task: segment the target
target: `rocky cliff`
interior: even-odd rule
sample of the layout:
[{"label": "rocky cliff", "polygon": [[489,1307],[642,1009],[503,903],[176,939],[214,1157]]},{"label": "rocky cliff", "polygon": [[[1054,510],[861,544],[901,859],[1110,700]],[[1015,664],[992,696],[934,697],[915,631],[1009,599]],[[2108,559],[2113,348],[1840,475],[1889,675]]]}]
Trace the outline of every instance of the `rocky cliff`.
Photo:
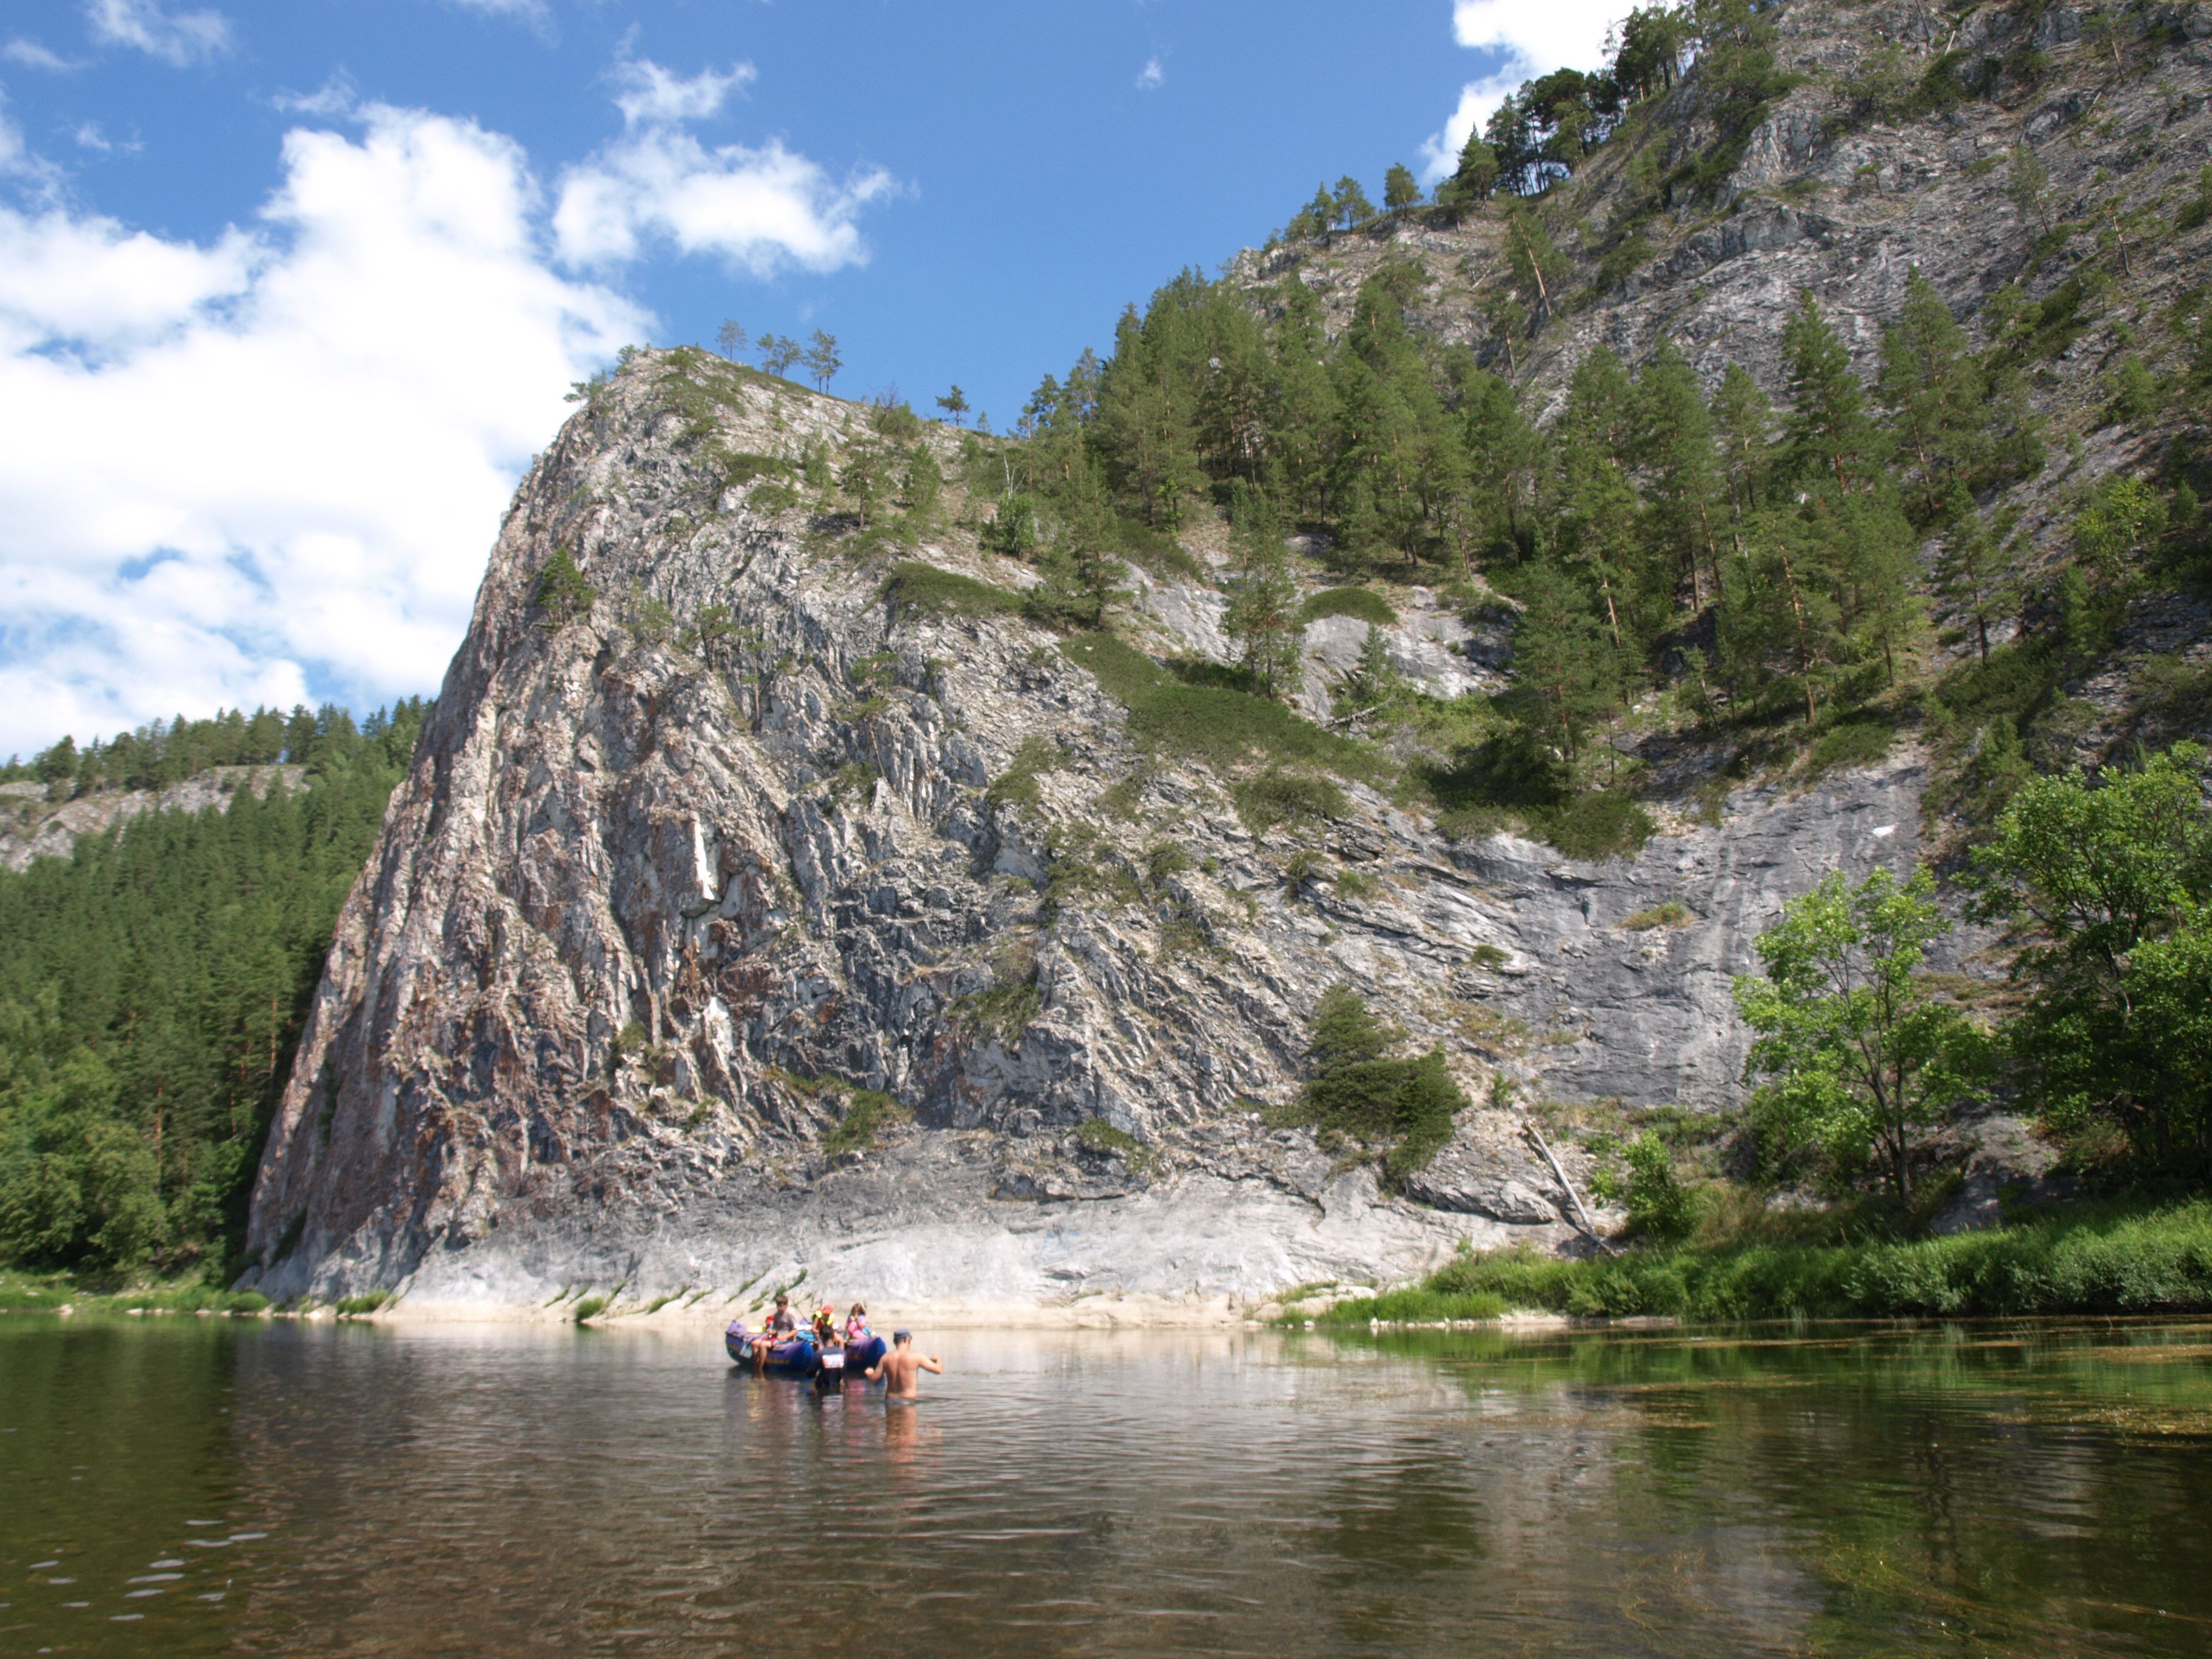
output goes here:
[{"label": "rocky cliff", "polygon": [[[1908,865],[1921,849],[1923,758],[1908,744],[1877,769],[1719,787],[1708,770],[1657,768],[1661,831],[1632,859],[1585,865],[1511,836],[1454,843],[1416,811],[1354,781],[1335,815],[1277,822],[1239,798],[1243,764],[1152,742],[1085,653],[1019,614],[1035,574],[953,528],[917,541],[812,509],[791,478],[836,472],[878,440],[867,411],[689,353],[642,353],[593,396],[525,479],[500,533],[465,641],[339,930],[257,1186],[250,1243],[275,1296],[398,1287],[420,1302],[543,1303],[591,1285],[635,1307],[684,1292],[722,1302],[792,1280],[880,1300],[1039,1307],[1259,1301],[1298,1283],[1408,1276],[1466,1241],[1571,1240],[1560,1182],[1521,1135],[1518,1097],[1714,1105],[1736,1097],[1745,1041],[1728,995],[1761,926],[1827,869]],[[1784,305],[1801,285],[1868,319],[1887,313],[1915,262],[1966,312],[2026,264],[2033,238],[1992,158],[2037,145],[2060,193],[2118,188],[2117,225],[2193,173],[2205,146],[2208,49],[2194,9],[2128,37],[2143,59],[2106,86],[2070,11],[1871,7],[1790,13],[1781,54],[1808,76],[1749,136],[1720,202],[1649,224],[1650,258],[1561,324],[1516,372],[1547,387],[1598,338],[1635,355],[1670,332],[1709,370],[1728,357],[1769,370]],[[1399,1193],[1270,1113],[1293,1097],[1316,999],[1345,980],[1447,1062],[1473,1101],[1451,1145]],[[1413,217],[1358,237],[1247,256],[1254,283],[1289,273],[1346,299],[1366,264],[1412,252],[1430,273],[1422,325],[1474,339],[1496,227]],[[2202,235],[2140,248],[2124,293],[2043,372],[2035,396],[2063,434],[2033,506],[2119,458],[2088,415],[2100,349],[2202,265]],[[1873,49],[1936,47],[2041,57],[2034,89],[1886,125],[1861,113],[1848,72]],[[1443,696],[1499,684],[1510,647],[1416,591],[1382,637],[1397,670]],[[1157,657],[1226,658],[1200,536],[1200,575],[1131,569],[1123,632]],[[1355,664],[1366,627],[1329,618],[1305,636],[1309,714]],[[1652,144],[1692,146],[1703,118],[1694,74],[1650,125]],[[565,552],[597,595],[580,616],[538,599],[543,572]],[[1579,186],[1591,225],[1634,154],[1595,164]],[[934,427],[911,440],[958,477],[959,439]],[[2036,291],[2063,280],[2065,243],[2037,256]]]},{"label": "rocky cliff", "polygon": [[[865,411],[694,358],[645,354],[572,422],[526,480],[503,526],[462,649],[339,931],[257,1187],[252,1242],[277,1294],[408,1285],[419,1299],[535,1301],[586,1283],[643,1294],[811,1277],[885,1298],[1005,1304],[1136,1296],[1257,1298],[1299,1282],[1411,1273],[1466,1239],[1565,1238],[1559,1183],[1515,1132],[1512,1112],[1480,1107],[1405,1198],[1266,1117],[1297,1087],[1307,1017],[1322,989],[1347,979],[1449,1063],[1478,1103],[1500,1073],[1559,1097],[1709,1103],[1733,1093],[1743,1050],[1727,994],[1759,927],[1823,870],[1910,859],[1917,837],[1911,760],[1798,793],[1744,788],[1714,826],[1683,821],[1631,861],[1583,866],[1510,836],[1459,846],[1356,783],[1340,822],[1255,832],[1241,818],[1222,769],[1154,757],[1130,739],[1126,713],[1054,635],[1014,617],[902,604],[890,560],[915,555],[1006,596],[1036,578],[1028,568],[943,544],[856,554],[777,498],[763,512],[717,457],[866,441]],[[1152,578],[1132,613],[1160,649],[1207,650],[1210,588]],[[1413,614],[1389,632],[1407,668],[1476,677],[1480,647],[1445,616]],[[541,570],[565,547],[600,596],[586,616],[557,627],[533,599]],[[703,383],[714,393],[711,441],[683,404]],[[1322,629],[1308,666],[1325,684],[1334,644]],[[726,608],[727,632],[699,637],[708,606]],[[877,1117],[867,1137],[838,1129],[857,1110]]]},{"label": "rocky cliff", "polygon": [[305,766],[270,765],[213,767],[166,790],[107,790],[59,803],[49,801],[47,786],[33,783],[0,784],[0,866],[21,872],[40,857],[68,857],[79,837],[100,833],[149,811],[202,811],[224,805],[241,787],[264,797],[276,782],[294,791],[306,785]]}]

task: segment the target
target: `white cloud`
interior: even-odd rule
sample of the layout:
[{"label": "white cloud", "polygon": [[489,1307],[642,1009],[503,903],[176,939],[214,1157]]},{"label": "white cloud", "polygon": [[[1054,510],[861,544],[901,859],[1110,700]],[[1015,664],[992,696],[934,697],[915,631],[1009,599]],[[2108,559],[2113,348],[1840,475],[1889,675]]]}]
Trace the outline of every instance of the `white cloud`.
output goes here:
[{"label": "white cloud", "polygon": [[708,70],[693,77],[683,77],[648,60],[627,60],[617,64],[612,77],[622,89],[614,99],[628,125],[664,125],[710,118],[719,112],[730,93],[749,85],[757,76],[752,64],[735,62],[726,75]]},{"label": "white cloud", "polygon": [[159,0],[85,0],[85,10],[94,38],[103,43],[133,47],[181,69],[229,51],[233,40],[228,19],[215,10],[165,13]]},{"label": "white cloud", "polygon": [[550,270],[542,250],[538,199],[524,155],[512,142],[463,120],[370,106],[359,137],[302,127],[284,138],[282,184],[254,223],[204,244],[167,240],[55,204],[0,214],[0,755],[182,711],[337,695],[360,705],[434,686],[465,621],[491,537],[518,471],[563,416],[562,392],[648,321],[622,295]]},{"label": "white cloud", "polygon": [[1152,90],[1159,88],[1164,82],[1164,70],[1161,58],[1157,55],[1148,59],[1136,79],[1135,85],[1139,90]]},{"label": "white cloud", "polygon": [[74,142],[81,148],[101,154],[120,153],[137,154],[143,148],[139,140],[117,140],[109,138],[98,121],[88,121],[80,125],[74,134]]},{"label": "white cloud", "polygon": [[673,123],[716,108],[730,87],[750,76],[749,66],[734,65],[731,76],[680,80],[649,64],[630,64],[623,70],[650,72],[617,100],[633,131],[562,175],[552,225],[562,258],[573,265],[599,268],[635,259],[647,240],[661,240],[688,254],[713,254],[763,276],[789,264],[821,272],[865,261],[866,252],[854,222],[860,210],[895,188],[888,173],[869,168],[839,184],[816,163],[773,141],[760,149],[738,145],[708,149]]},{"label": "white cloud", "polygon": [[1497,54],[1500,61],[1495,71],[1464,85],[1456,106],[1443,129],[1421,145],[1425,173],[1431,181],[1451,173],[1466,139],[1522,82],[1563,67],[1594,69],[1600,65],[1608,30],[1630,8],[1621,0],[1549,0],[1546,4],[1529,4],[1527,0],[1453,0],[1453,32],[1460,46]]},{"label": "white cloud", "polygon": [[38,42],[20,38],[11,40],[0,48],[0,57],[28,67],[51,72],[73,72],[83,65],[63,58]]}]

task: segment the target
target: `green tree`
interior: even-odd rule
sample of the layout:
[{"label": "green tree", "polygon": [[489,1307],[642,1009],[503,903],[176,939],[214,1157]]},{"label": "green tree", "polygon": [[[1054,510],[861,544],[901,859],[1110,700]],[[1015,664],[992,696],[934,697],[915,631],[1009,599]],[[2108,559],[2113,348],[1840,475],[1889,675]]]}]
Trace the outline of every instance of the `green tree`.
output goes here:
[{"label": "green tree", "polygon": [[2076,516],[2072,528],[2076,557],[2101,580],[2111,582],[2122,577],[2144,557],[2166,530],[2169,512],[2164,496],[2145,480],[2117,472],[2101,478]]},{"label": "green tree", "polygon": [[1750,1109],[1765,1154],[1778,1162],[1810,1152],[1833,1177],[1849,1179],[1871,1164],[1900,1206],[1912,1200],[1915,1160],[1927,1128],[1942,1122],[1974,1093],[1984,1068],[1984,1040],[1966,1016],[1929,986],[1923,970],[1928,945],[1952,930],[1935,898],[1933,877],[1922,868],[1903,884],[1880,868],[1854,888],[1836,871],[1796,902],[1756,941],[1764,974],[1737,977],[1734,989],[1739,1009],[1755,1033],[1747,1072],[1769,1079],[1756,1091]]},{"label": "green tree", "polygon": [[1875,475],[1881,447],[1880,434],[1868,411],[1864,390],[1850,367],[1847,350],[1808,290],[1801,290],[1798,303],[1784,325],[1783,346],[1791,408],[1785,427],[1786,465],[1800,488],[1831,488],[1840,493],[1864,487]]},{"label": "green tree", "polygon": [[1498,185],[1500,168],[1498,155],[1479,131],[1471,131],[1458,156],[1455,172],[1437,193],[1439,204],[1463,210],[1490,198]]},{"label": "green tree", "polygon": [[1522,608],[1514,635],[1514,686],[1525,722],[1567,761],[1576,759],[1590,727],[1617,710],[1621,696],[1616,659],[1583,588],[1547,562],[1540,561],[1524,572],[1520,583]]},{"label": "green tree", "polygon": [[1336,221],[1346,228],[1356,228],[1376,218],[1376,210],[1357,179],[1347,174],[1340,179],[1333,195],[1333,210]]},{"label": "green tree", "polygon": [[1273,698],[1296,690],[1299,682],[1303,629],[1297,617],[1298,598],[1279,521],[1267,496],[1242,484],[1237,490],[1234,519],[1237,568],[1231,580],[1223,624],[1224,633],[1238,645],[1255,694]]},{"label": "green tree", "polygon": [[1402,1029],[1377,1021],[1366,1002],[1351,986],[1340,983],[1322,994],[1310,1024],[1307,1054],[1313,1073],[1303,1092],[1301,1116],[1329,1136],[1349,1135],[1384,1149],[1385,1175],[1395,1182],[1425,1163],[1452,1136],[1454,1115],[1469,1103],[1449,1074],[1440,1047],[1414,1060],[1392,1056],[1407,1036]]},{"label": "green tree", "polygon": [[826,392],[828,385],[843,366],[836,337],[817,327],[804,354],[805,364],[810,375],[815,381],[819,391]]},{"label": "green tree", "polygon": [[1901,315],[1884,330],[1877,388],[1897,437],[1896,461],[1910,482],[1916,520],[1924,526],[1941,520],[1954,484],[1970,484],[1987,471],[1990,387],[1966,336],[1924,274],[1916,265],[1910,273]]},{"label": "green tree", "polygon": [[2006,1045],[2047,1127],[2094,1154],[2100,1130],[2116,1132],[2139,1179],[2212,1180],[2212,1073],[2202,1065],[2203,1036],[2212,1018],[2212,814],[2204,802],[2205,750],[2184,743],[2132,769],[2111,770],[2094,782],[2081,772],[2027,779],[2000,816],[1992,840],[1973,852],[1977,915],[2008,921],[2027,942],[2014,967],[2027,1002],[2005,1027]]},{"label": "green tree", "polygon": [[1635,450],[1650,481],[1650,525],[1655,544],[1671,551],[1679,586],[1685,591],[1693,611],[1705,608],[1709,572],[1714,593],[1719,592],[1719,552],[1716,523],[1720,490],[1711,422],[1694,372],[1671,337],[1663,338],[1640,377],[1637,390],[1638,437]]},{"label": "green tree", "polygon": [[725,356],[733,360],[747,349],[750,343],[747,331],[735,319],[725,319],[719,326],[716,334],[717,344]]},{"label": "green tree", "polygon": [[805,349],[794,339],[764,332],[755,339],[754,348],[759,355],[763,367],[769,374],[781,378],[806,355]]},{"label": "green tree", "polygon": [[1384,186],[1384,204],[1386,210],[1395,212],[1419,205],[1423,198],[1423,191],[1417,179],[1411,170],[1401,164],[1393,164],[1386,173]]},{"label": "green tree", "polygon": [[1506,212],[1504,241],[1509,267],[1522,299],[1530,307],[1539,328],[1549,320],[1571,269],[1565,256],[1559,250],[1536,214],[1525,200],[1515,200]]},{"label": "green tree", "polygon": [[543,626],[555,633],[590,613],[598,593],[578,567],[567,544],[557,546],[542,570],[533,592],[533,602]]},{"label": "green tree", "polygon": [[957,428],[961,425],[965,414],[969,411],[969,405],[962,389],[956,383],[948,392],[936,398],[935,402],[954,422]]},{"label": "green tree", "polygon": [[2019,568],[2027,538],[2017,527],[2021,509],[2009,504],[1988,515],[1979,511],[1962,484],[1954,483],[1942,515],[1946,526],[1933,572],[1935,590],[1974,630],[1980,659],[1988,661],[1990,623],[2016,612],[2021,598]]}]

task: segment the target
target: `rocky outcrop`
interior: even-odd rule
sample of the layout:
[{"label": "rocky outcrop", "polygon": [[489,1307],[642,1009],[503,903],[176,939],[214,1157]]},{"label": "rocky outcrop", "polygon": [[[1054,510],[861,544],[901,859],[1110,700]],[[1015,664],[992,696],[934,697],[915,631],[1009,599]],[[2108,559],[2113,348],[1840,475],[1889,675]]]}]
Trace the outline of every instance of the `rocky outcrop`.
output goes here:
[{"label": "rocky outcrop", "polygon": [[49,801],[47,786],[33,783],[0,784],[0,866],[21,872],[39,857],[68,857],[80,837],[103,832],[145,811],[203,811],[225,805],[240,787],[264,798],[278,781],[289,790],[304,787],[306,767],[271,764],[214,767],[165,790],[104,791],[58,803]]},{"label": "rocky outcrop", "polygon": [[[868,442],[863,411],[732,369],[645,355],[576,416],[526,478],[501,531],[471,627],[339,929],[258,1177],[249,1243],[275,1295],[404,1286],[420,1300],[543,1302],[565,1285],[739,1288],[805,1273],[869,1296],[1030,1306],[1109,1297],[1262,1298],[1288,1284],[1410,1275],[1459,1243],[1568,1238],[1556,1177],[1484,1107],[1413,1188],[1387,1197],[1369,1169],[1270,1119],[1297,1089],[1307,1018],[1323,988],[1352,980],[1486,1101],[1499,1075],[1552,1097],[1705,1103],[1732,1097],[1743,1050],[1727,992],[1763,921],[1826,869],[1911,857],[1917,772],[1910,758],[1799,793],[1740,789],[1713,825],[1681,821],[1630,860],[1593,866],[1505,836],[1458,845],[1362,785],[1340,822],[1256,833],[1239,818],[1226,777],[1133,744],[1123,710],[1049,634],[973,597],[1034,578],[951,541],[905,548],[799,512],[758,479],[733,484],[730,457]],[[1480,677],[1486,643],[1424,611],[1388,630],[1395,658]],[[1156,578],[1132,611],[1200,655],[1211,592]],[[896,559],[922,559],[987,586],[934,612],[885,592]],[[555,550],[568,549],[599,596],[587,614],[558,625],[534,594]],[[1326,635],[1309,669],[1334,672]],[[925,437],[955,467],[953,437]]]}]

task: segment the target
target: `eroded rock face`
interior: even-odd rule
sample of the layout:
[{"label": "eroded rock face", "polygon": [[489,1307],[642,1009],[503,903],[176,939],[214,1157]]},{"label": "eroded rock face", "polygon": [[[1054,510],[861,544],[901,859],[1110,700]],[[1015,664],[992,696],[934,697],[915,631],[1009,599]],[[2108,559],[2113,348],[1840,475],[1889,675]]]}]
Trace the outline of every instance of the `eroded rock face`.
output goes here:
[{"label": "eroded rock face", "polygon": [[264,798],[277,784],[291,791],[305,787],[307,769],[299,765],[265,764],[213,767],[166,790],[107,790],[58,804],[47,802],[46,786],[29,783],[0,785],[0,866],[21,872],[41,857],[69,858],[78,838],[100,833],[147,811],[175,811],[198,812],[224,805],[241,787]]},{"label": "eroded rock face", "polygon": [[[571,423],[525,482],[501,530],[466,639],[341,925],[258,1183],[250,1238],[275,1295],[405,1285],[420,1299],[543,1301],[565,1285],[732,1288],[796,1270],[871,1297],[1030,1304],[1101,1294],[1261,1298],[1291,1283],[1415,1273],[1458,1243],[1566,1238],[1555,1177],[1485,1109],[1406,1197],[1267,1115],[1297,1090],[1307,1018],[1322,989],[1349,979],[1423,1043],[1438,1043],[1476,1101],[1501,1071],[1550,1097],[1711,1103],[1733,1097],[1744,1044],[1727,997],[1759,926],[1827,868],[1910,860],[1917,775],[1910,760],[1788,799],[1739,793],[1723,826],[1660,836],[1634,860],[1595,866],[1505,837],[1456,847],[1364,788],[1345,823],[1257,837],[1239,821],[1221,778],[1139,755],[1118,705],[1042,631],[1010,617],[900,616],[883,594],[890,559],[916,556],[1012,587],[1026,572],[925,546],[859,556],[793,514],[757,511],[711,454],[844,443],[853,408],[728,375],[708,441],[668,400],[669,360],[644,356]],[[554,628],[532,598],[554,549],[567,546],[600,596],[587,617]],[[824,1149],[847,1094],[823,1079],[883,1091],[895,1102],[873,1150]],[[1194,586],[1151,608],[1194,627],[1211,596]],[[1026,744],[1030,787],[996,789]],[[1412,623],[1407,656],[1450,646]],[[1630,925],[1670,901],[1679,919]]]}]

